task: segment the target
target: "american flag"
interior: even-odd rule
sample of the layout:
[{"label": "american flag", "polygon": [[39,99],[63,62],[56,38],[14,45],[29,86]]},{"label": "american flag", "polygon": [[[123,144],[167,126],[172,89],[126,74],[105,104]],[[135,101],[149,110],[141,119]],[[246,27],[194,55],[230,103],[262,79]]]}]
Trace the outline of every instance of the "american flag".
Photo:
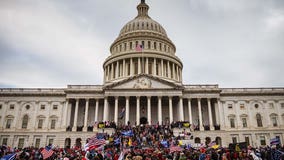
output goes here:
[{"label": "american flag", "polygon": [[105,139],[101,138],[98,138],[96,135],[92,137],[88,140],[88,143],[89,147],[94,146],[100,146],[106,144],[106,143]]},{"label": "american flag", "polygon": [[43,157],[43,159],[46,159],[52,156],[54,152],[51,148],[50,146],[46,146],[41,152],[41,153]]},{"label": "american flag", "polygon": [[137,45],[136,48],[137,53],[138,52],[142,52],[143,48],[143,45]]}]

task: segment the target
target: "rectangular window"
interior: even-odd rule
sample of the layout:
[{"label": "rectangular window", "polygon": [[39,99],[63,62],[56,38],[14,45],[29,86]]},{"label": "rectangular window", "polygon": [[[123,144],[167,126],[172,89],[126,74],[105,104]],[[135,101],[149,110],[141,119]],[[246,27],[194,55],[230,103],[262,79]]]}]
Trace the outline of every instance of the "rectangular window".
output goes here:
[{"label": "rectangular window", "polygon": [[9,138],[3,138],[2,141],[2,145],[7,145],[8,139]]},{"label": "rectangular window", "polygon": [[228,104],[228,109],[232,109],[233,107],[233,105],[232,104]]},{"label": "rectangular window", "polygon": [[281,103],[281,108],[284,109],[284,103]]},{"label": "rectangular window", "polygon": [[260,145],[266,145],[266,143],[265,136],[260,136]]},{"label": "rectangular window", "polygon": [[273,117],[271,118],[273,126],[273,127],[277,127],[278,126],[277,121],[277,117]]},{"label": "rectangular window", "polygon": [[274,108],[274,104],[273,103],[269,103],[269,108],[272,109]]},{"label": "rectangular window", "polygon": [[49,139],[48,144],[53,144],[54,139],[50,138],[52,139]]},{"label": "rectangular window", "polygon": [[45,109],[45,105],[41,105],[40,109],[43,110]]},{"label": "rectangular window", "polygon": [[237,143],[237,137],[232,137],[232,143]]},{"label": "rectangular window", "polygon": [[58,105],[53,105],[53,110],[57,110],[58,109]]},{"label": "rectangular window", "polygon": [[154,42],[154,48],[156,51],[157,47],[156,42]]},{"label": "rectangular window", "polygon": [[51,119],[51,128],[50,126],[51,129],[55,129],[56,121],[54,118],[52,121]]},{"label": "rectangular window", "polygon": [[38,148],[40,147],[40,139],[38,137],[35,142],[35,147]]},{"label": "rectangular window", "polygon": [[133,45],[131,41],[130,43],[130,47],[131,51],[133,49]]},{"label": "rectangular window", "polygon": [[234,118],[230,118],[230,124],[231,128],[235,128],[235,122]]},{"label": "rectangular window", "polygon": [[2,109],[2,104],[0,104],[0,109]]},{"label": "rectangular window", "polygon": [[16,105],[12,104],[10,106],[10,110],[14,110],[15,106]]},{"label": "rectangular window", "polygon": [[6,125],[6,129],[10,129],[12,124],[12,119],[7,119]]},{"label": "rectangular window", "polygon": [[148,41],[148,49],[151,49],[151,43],[152,42]]},{"label": "rectangular window", "polygon": [[250,145],[250,142],[249,137],[245,137],[245,142],[248,144],[246,145]]},{"label": "rectangular window", "polygon": [[19,138],[18,144],[18,148],[22,149],[24,147],[24,143],[25,139],[23,138]]},{"label": "rectangular window", "polygon": [[247,122],[246,118],[242,118],[242,123],[244,128],[248,127],[247,126]]},{"label": "rectangular window", "polygon": [[240,104],[240,109],[245,109],[245,105],[244,104]]},{"label": "rectangular window", "polygon": [[39,119],[38,124],[38,129],[42,129],[43,123],[43,119]]}]

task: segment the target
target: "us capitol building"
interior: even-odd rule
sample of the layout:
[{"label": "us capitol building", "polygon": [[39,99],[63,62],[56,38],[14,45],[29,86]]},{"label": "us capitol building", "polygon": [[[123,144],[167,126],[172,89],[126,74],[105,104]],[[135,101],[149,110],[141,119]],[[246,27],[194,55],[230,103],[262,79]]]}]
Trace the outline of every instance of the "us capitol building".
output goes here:
[{"label": "us capitol building", "polygon": [[[25,88],[0,88],[0,145],[5,144],[15,147],[35,146],[39,147],[52,143],[61,147],[80,145],[84,144],[86,139],[98,132],[106,132],[110,129],[93,127],[97,122],[113,121],[117,124],[128,124],[132,125],[145,124],[168,124],[178,121],[186,121],[190,123],[190,128],[185,128],[188,132],[190,129],[192,143],[204,143],[210,141],[215,141],[219,144],[225,146],[234,142],[246,142],[250,145],[255,146],[269,145],[270,138],[278,137],[284,143],[284,88],[221,88],[217,85],[191,85],[183,84],[183,77],[182,73],[183,67],[182,61],[175,55],[176,47],[167,35],[165,29],[148,15],[149,6],[142,0],[137,7],[138,15],[124,26],[115,40],[110,47],[110,55],[103,64],[104,76],[104,85],[69,85],[65,88],[52,88],[48,89],[42,88],[33,89]],[[175,129],[176,134],[184,129]]]}]

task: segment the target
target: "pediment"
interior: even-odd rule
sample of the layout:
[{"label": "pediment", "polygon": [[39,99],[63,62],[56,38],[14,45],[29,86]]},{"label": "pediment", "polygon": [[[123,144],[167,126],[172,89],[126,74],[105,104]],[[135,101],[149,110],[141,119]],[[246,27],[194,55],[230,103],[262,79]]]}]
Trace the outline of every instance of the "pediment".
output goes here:
[{"label": "pediment", "polygon": [[119,82],[114,83],[105,87],[107,89],[145,89],[176,89],[180,88],[180,86],[176,84],[156,77],[145,75],[139,75],[137,76],[131,77],[127,79],[123,80]]}]

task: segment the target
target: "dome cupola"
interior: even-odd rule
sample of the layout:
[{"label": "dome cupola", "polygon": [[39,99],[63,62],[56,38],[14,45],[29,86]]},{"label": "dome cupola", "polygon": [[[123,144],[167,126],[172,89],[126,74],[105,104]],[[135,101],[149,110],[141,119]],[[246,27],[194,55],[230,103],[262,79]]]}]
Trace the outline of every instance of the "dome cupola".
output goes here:
[{"label": "dome cupola", "polygon": [[145,2],[145,0],[141,0],[141,3],[137,7],[138,14],[135,18],[122,27],[121,31],[116,39],[112,44],[110,48],[111,55],[105,60],[104,65],[104,79],[105,85],[123,80],[130,77],[141,74],[146,74],[160,78],[161,78],[170,82],[181,84],[182,80],[182,69],[183,65],[179,58],[175,54],[176,48],[172,41],[169,39],[165,30],[159,23],[154,20],[148,15],[149,7]]}]

